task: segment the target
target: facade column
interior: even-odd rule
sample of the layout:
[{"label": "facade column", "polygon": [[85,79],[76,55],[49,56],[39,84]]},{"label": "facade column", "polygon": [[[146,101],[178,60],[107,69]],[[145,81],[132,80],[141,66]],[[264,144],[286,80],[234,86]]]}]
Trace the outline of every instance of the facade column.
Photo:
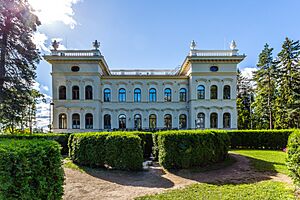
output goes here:
[{"label": "facade column", "polygon": [[211,114],[210,110],[207,109],[205,112],[205,128],[210,128],[210,114]]},{"label": "facade column", "polygon": [[80,129],[85,129],[85,115],[84,110],[82,107],[80,110],[79,116],[80,114]]},{"label": "facade column", "polygon": [[219,109],[217,113],[218,113],[218,126],[219,130],[221,128],[223,128],[223,114],[222,109]]},{"label": "facade column", "polygon": [[70,109],[68,107],[67,112],[67,129],[72,129],[72,114]]},{"label": "facade column", "polygon": [[66,83],[66,98],[67,100],[71,100],[72,98],[72,82],[69,80],[67,80]]},{"label": "facade column", "polygon": [[80,87],[79,98],[80,100],[84,100],[85,98],[85,82],[83,81],[79,81],[79,89]]},{"label": "facade column", "polygon": [[223,79],[220,83],[219,81],[218,88],[218,99],[223,99],[223,92],[224,84]]}]

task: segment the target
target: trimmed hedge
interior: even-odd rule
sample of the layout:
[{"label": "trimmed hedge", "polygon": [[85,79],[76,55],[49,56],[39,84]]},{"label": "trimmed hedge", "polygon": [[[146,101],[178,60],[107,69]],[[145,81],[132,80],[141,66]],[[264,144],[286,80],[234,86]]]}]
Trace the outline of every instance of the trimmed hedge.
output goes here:
[{"label": "trimmed hedge", "polygon": [[57,142],[61,145],[61,154],[63,155],[67,155],[68,153],[68,138],[70,134],[66,133],[62,134],[63,133],[48,133],[46,134],[40,133],[38,134],[13,134],[7,135],[9,134],[1,135],[0,133],[0,139],[6,139],[4,138],[11,139],[42,139],[53,140]]},{"label": "trimmed hedge", "polygon": [[45,199],[61,199],[63,194],[63,189],[64,173],[61,165],[62,163],[62,157],[60,153],[60,146],[57,142],[37,139],[25,140],[1,139],[0,144],[0,199],[5,199],[9,200],[18,199],[30,199],[34,200]]},{"label": "trimmed hedge", "polygon": [[230,137],[231,148],[234,149],[246,148],[247,149],[282,149],[286,147],[289,136],[294,130],[290,129],[288,130],[237,130],[227,131]]},{"label": "trimmed hedge", "polygon": [[177,169],[194,167],[199,166],[204,166],[221,161],[227,158],[229,146],[229,137],[225,131],[215,131],[211,130],[203,131],[171,131],[161,132],[157,133],[157,138],[159,153],[159,161],[160,165],[167,169]]},{"label": "trimmed hedge", "polygon": [[289,176],[290,175],[296,185],[300,187],[300,131],[298,130],[291,134],[288,141],[287,162],[287,166],[290,172]]},{"label": "trimmed hedge", "polygon": [[69,140],[69,155],[72,160],[76,163],[83,165],[94,167],[110,167],[114,169],[129,170],[138,170],[142,169],[143,155],[141,144],[141,139],[137,136],[131,133],[121,132],[115,132],[111,133],[107,132],[102,132],[100,133],[82,133],[72,134]]}]

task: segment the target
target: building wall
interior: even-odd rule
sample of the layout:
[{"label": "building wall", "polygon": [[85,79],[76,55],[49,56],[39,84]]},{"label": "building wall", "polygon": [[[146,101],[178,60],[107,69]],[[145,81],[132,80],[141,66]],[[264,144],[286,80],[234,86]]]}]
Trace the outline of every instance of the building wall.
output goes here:
[{"label": "building wall", "polygon": [[[231,116],[231,128],[237,128],[236,97],[236,64],[218,64],[219,72],[211,72],[209,68],[211,64],[191,64],[190,75],[182,78],[162,76],[136,77],[128,77],[120,76],[120,78],[105,76],[101,76],[101,70],[98,64],[72,63],[60,63],[58,64],[53,64],[52,76],[54,109],[53,114],[53,130],[56,132],[65,132],[96,131],[104,129],[104,123],[103,119],[105,114],[111,115],[111,129],[115,129],[119,128],[118,116],[122,114],[126,115],[126,129],[134,129],[134,115],[139,113],[142,117],[142,129],[149,129],[149,116],[154,113],[157,117],[157,129],[164,129],[164,115],[168,114],[172,114],[172,128],[179,128],[179,115],[184,113],[187,117],[187,128],[196,129],[196,124],[197,114],[201,112],[205,113],[205,128],[210,128],[210,113],[218,113],[218,128],[223,128],[223,113],[228,112]],[[93,130],[85,130],[85,115],[90,112],[93,116]],[[67,115],[67,129],[59,129],[59,114],[64,113]],[[77,112],[80,116],[80,129],[72,129],[72,115]],[[66,100],[58,100],[58,89],[61,85],[66,86],[67,92],[67,96]],[[93,86],[93,100],[85,100],[85,87],[89,85]],[[72,100],[72,86],[78,85],[80,89],[80,100]],[[228,84],[231,88],[231,99],[227,100],[223,99],[223,86]],[[157,102],[149,102],[149,88],[155,88],[157,92]],[[210,87],[215,84],[218,88],[218,99],[210,99]],[[179,90],[184,87],[187,91],[187,102],[179,102]],[[201,85],[205,86],[205,99],[197,99],[197,87]],[[169,87],[172,92],[172,102],[164,102],[164,90]],[[126,102],[119,102],[118,97],[118,92],[120,88],[126,89]],[[111,102],[103,102],[103,93],[106,88],[111,89]],[[141,88],[141,102],[134,102],[134,88]],[[70,67],[73,65],[80,66],[80,72],[71,72]]]}]

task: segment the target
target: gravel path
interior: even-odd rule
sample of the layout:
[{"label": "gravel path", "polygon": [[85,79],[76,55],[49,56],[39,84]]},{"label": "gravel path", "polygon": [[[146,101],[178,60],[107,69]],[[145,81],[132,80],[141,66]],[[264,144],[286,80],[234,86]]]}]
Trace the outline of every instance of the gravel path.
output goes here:
[{"label": "gravel path", "polygon": [[270,172],[266,173],[255,172],[250,168],[249,161],[246,157],[235,154],[230,154],[236,161],[235,163],[225,168],[206,172],[195,172],[188,170],[180,170],[172,173],[164,171],[161,167],[155,166],[146,171],[138,172],[130,172],[87,169],[85,173],[71,169],[65,168],[65,184],[64,188],[65,194],[63,198],[66,200],[112,200],[110,199],[117,200],[132,199],[135,197],[150,194],[162,192],[168,189],[173,189],[200,182],[205,183],[251,183],[259,181],[272,179],[278,181],[282,181],[288,183],[292,183],[289,177],[285,175]]}]

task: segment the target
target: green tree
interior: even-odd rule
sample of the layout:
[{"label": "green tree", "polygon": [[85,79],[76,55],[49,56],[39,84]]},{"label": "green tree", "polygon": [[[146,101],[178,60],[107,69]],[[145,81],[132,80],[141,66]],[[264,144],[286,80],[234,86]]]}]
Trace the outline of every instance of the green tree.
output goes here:
[{"label": "green tree", "polygon": [[251,83],[249,79],[243,76],[242,75],[240,70],[238,70],[237,73],[237,102],[238,122],[238,129],[251,129],[252,127],[252,112],[251,105],[253,101],[253,93]]},{"label": "green tree", "polygon": [[282,46],[282,50],[278,55],[278,62],[277,66],[278,70],[278,74],[277,81],[279,85],[278,90],[278,95],[275,102],[276,110],[276,115],[275,128],[294,128],[299,127],[300,111],[300,69],[299,62],[300,46],[299,41],[294,41],[288,38],[286,38]]},{"label": "green tree", "polygon": [[274,112],[275,114],[274,107],[275,103],[276,79],[276,66],[272,56],[273,48],[270,48],[268,44],[265,44],[264,48],[259,56],[259,60],[257,65],[258,69],[257,71],[253,73],[253,79],[256,83],[255,94],[255,100],[253,104],[253,115],[255,122],[256,128],[261,129],[268,129],[266,128],[272,129],[274,126]]},{"label": "green tree", "polygon": [[35,70],[40,58],[39,53],[35,45],[32,41],[32,35],[40,23],[36,15],[34,15],[30,6],[26,0],[0,0],[0,78],[0,123],[3,127],[9,121],[12,123],[19,123],[22,118],[22,113],[24,110],[24,106],[29,105],[31,101],[32,85],[36,75]]}]

